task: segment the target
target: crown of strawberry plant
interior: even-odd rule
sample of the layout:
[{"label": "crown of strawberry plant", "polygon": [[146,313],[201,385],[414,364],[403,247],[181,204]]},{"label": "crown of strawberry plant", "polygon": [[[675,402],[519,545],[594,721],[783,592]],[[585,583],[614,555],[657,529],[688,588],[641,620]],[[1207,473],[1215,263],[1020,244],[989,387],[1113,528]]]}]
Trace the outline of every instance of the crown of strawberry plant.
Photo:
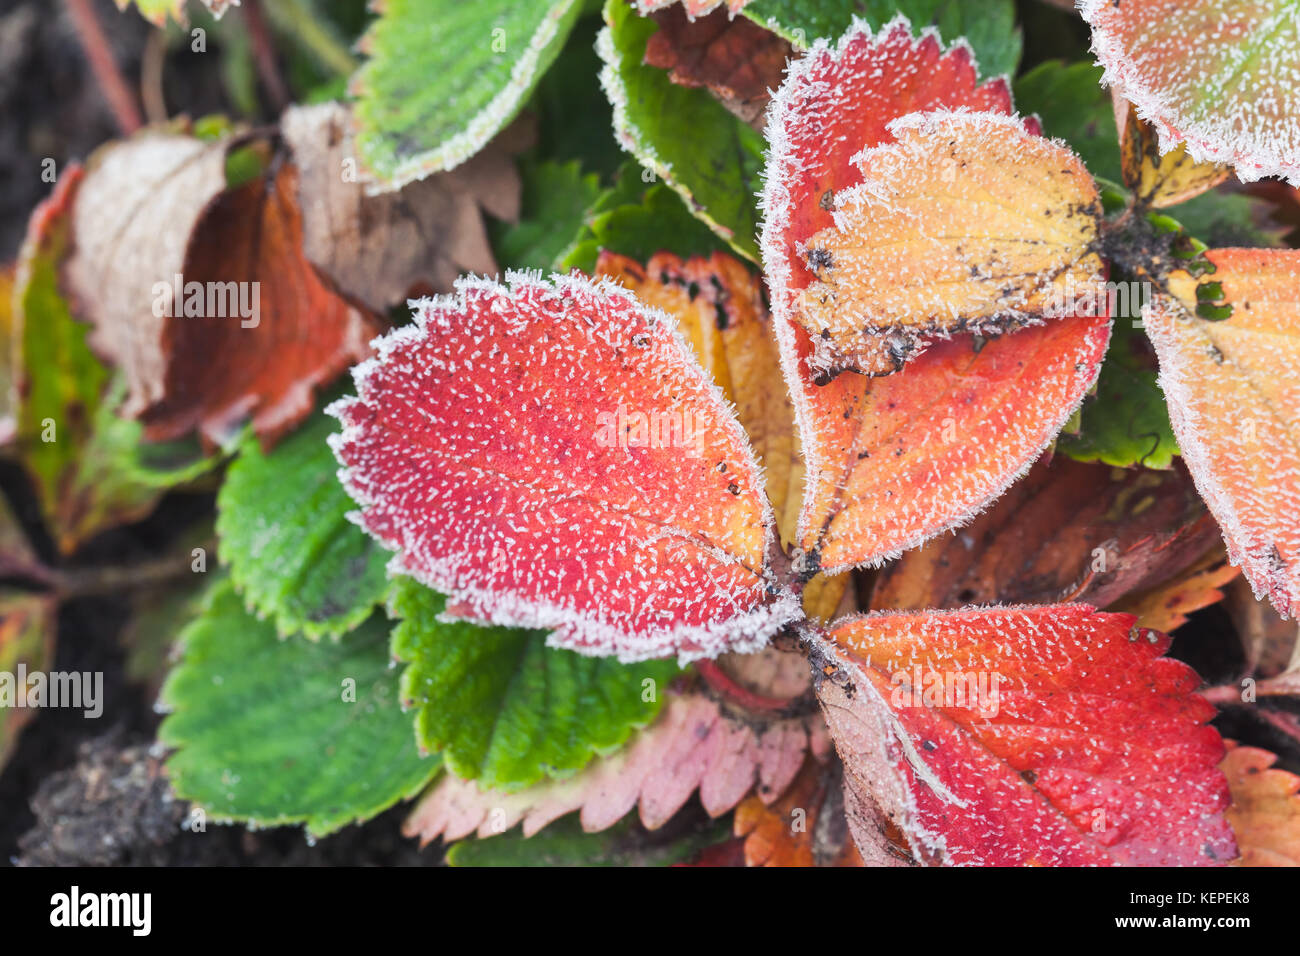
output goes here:
[{"label": "crown of strawberry plant", "polygon": [[[129,139],[66,179],[32,223],[18,302],[63,286],[121,372],[112,394],[155,440],[199,433],[238,454],[219,489],[216,532],[229,574],[211,589],[163,693],[175,788],[219,816],[330,829],[422,792],[406,829],[423,840],[545,829],[575,840],[556,820],[573,811],[587,833],[615,827],[631,811],[656,830],[695,794],[711,818],[731,810],[749,862],[1200,865],[1251,857],[1258,836],[1229,801],[1270,755],[1223,745],[1194,669],[1164,655],[1184,613],[1218,598],[1217,537],[1256,595],[1290,618],[1300,603],[1300,319],[1300,251],[1206,247],[1163,210],[1205,196],[1227,178],[1300,177],[1295,15],[1284,2],[1247,3],[1225,20],[1214,3],[1081,2],[1102,69],[1041,65],[1010,86],[1020,47],[1010,3],[980,13],[921,0],[869,5],[775,1],[605,3],[597,48],[618,142],[636,158],[608,191],[572,164],[524,159],[524,221],[491,237],[517,269],[498,280],[479,218],[511,157],[507,126],[557,57],[585,5],[487,3],[504,32],[530,38],[513,65],[468,44],[443,43],[458,69],[430,67],[411,25],[436,11],[456,37],[486,22],[441,0],[389,7],[369,32],[354,107],[291,108],[273,138],[245,132],[212,144],[177,129]],[[276,317],[257,338],[160,315],[141,325],[113,245],[91,241],[126,168],[162,167],[167,188],[197,196],[169,272],[259,275]],[[438,249],[435,284],[452,292],[411,301],[413,319],[363,346],[392,296],[424,275],[403,249],[449,220],[473,222],[472,238]],[[1082,550],[1099,527],[1112,535],[1084,581],[1033,562],[1011,583],[1003,553]],[[772,835],[790,811],[844,818],[853,841],[830,849]],[[1119,150],[1066,128],[1113,121],[1110,102],[1054,109],[1100,75],[1114,92]],[[356,360],[354,390],[312,414],[311,390]],[[148,183],[112,234],[149,246]],[[203,378],[181,351],[239,352],[237,372]],[[151,493],[213,467],[209,459],[173,474],[136,464],[132,477]],[[243,263],[234,225],[252,220],[272,262]],[[384,221],[383,245],[368,246],[364,226],[332,245],[331,221]],[[322,786],[298,756],[326,745],[341,771]],[[65,469],[90,484],[80,464],[39,459],[47,507]],[[334,184],[332,163],[351,160],[352,122],[365,183]],[[340,680],[369,701],[360,718],[332,706]],[[480,77],[450,111],[442,74]],[[293,364],[270,361],[268,345],[307,341]],[[1152,466],[1101,478],[1077,462]],[[789,58],[776,91],[759,68]],[[1139,368],[1148,338],[1160,372]],[[257,739],[233,760],[228,737]],[[92,362],[80,331],[66,348]],[[75,328],[60,298],[56,330]],[[387,674],[384,648],[406,668]],[[1177,52],[1194,35],[1200,57]]]}]

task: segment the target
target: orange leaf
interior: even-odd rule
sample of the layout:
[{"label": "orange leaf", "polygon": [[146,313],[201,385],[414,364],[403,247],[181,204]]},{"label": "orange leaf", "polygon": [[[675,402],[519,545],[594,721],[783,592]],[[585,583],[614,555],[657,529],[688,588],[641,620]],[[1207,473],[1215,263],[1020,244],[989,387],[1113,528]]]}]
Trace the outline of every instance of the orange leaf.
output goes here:
[{"label": "orange leaf", "polygon": [[92,344],[125,372],[130,394],[124,412],[146,421],[146,438],[161,440],[180,437],[196,427],[212,443],[224,444],[246,418],[265,439],[281,435],[312,410],[312,390],[367,353],[366,342],[377,328],[369,316],[349,306],[324,285],[303,257],[301,219],[296,199],[297,173],[291,164],[281,163],[277,172],[226,192],[225,165],[229,142],[207,143],[173,133],[149,132],[108,147],[95,155],[80,187],[73,211],[73,249],[63,276],[77,310],[95,326]]},{"label": "orange leaf", "polygon": [[775,867],[862,866],[862,859],[840,820],[843,812],[837,772],[809,758],[795,780],[780,799],[769,804],[755,796],[749,797],[737,806],[734,817],[734,834],[744,838],[744,865]]},{"label": "orange leaf", "polygon": [[847,787],[864,803],[873,801],[903,830],[918,860],[928,863],[1016,865],[1193,865],[1229,861],[1236,853],[1224,814],[1227,786],[1216,765],[1223,755],[1222,741],[1208,722],[1216,708],[1194,693],[1200,679],[1184,663],[1160,657],[1170,642],[1166,636],[1136,628],[1131,615],[1097,613],[1085,604],[902,614],[875,614],[847,619],[813,644],[825,657],[819,695],[846,772]]},{"label": "orange leaf", "polygon": [[196,428],[213,443],[224,443],[246,416],[265,443],[280,437],[312,411],[314,388],[330,381],[369,352],[367,341],[378,327],[374,320],[330,291],[303,255],[301,217],[297,204],[297,170],[287,162],[273,175],[222,194],[208,207],[187,247],[184,271],[185,288],[195,281],[207,289],[222,285],[251,290],[258,314],[248,319],[222,315],[172,316],[163,327],[162,340],[166,363],[162,396],[142,411],[148,439],[174,439]]},{"label": "orange leaf", "polygon": [[[1300,507],[1300,373],[1300,251],[1228,249],[1206,253],[1217,270],[1198,281],[1183,271],[1172,274],[1168,284],[1178,299],[1159,295],[1143,310],[1143,319],[1160,361],[1160,383],[1167,398],[1174,431],[1196,484],[1223,531],[1231,561],[1242,568],[1260,598],[1267,596],[1284,616],[1295,616],[1300,598],[1300,526],[1294,518]],[[1225,321],[1206,321],[1191,314],[1201,304],[1221,297],[1233,311]]]},{"label": "orange leaf", "polygon": [[[594,275],[615,280],[649,305],[663,309],[676,319],[680,332],[690,344],[697,359],[736,410],[736,414],[759,459],[782,545],[788,547],[795,535],[803,486],[804,466],[794,426],[793,410],[786,390],[772,386],[780,380],[779,358],[758,278],[738,260],[724,253],[684,260],[666,251],[653,256],[644,267],[624,256],[603,252],[598,260]],[[835,614],[849,582],[846,574],[831,578],[819,575],[804,588],[802,599],[807,614],[824,620]]]},{"label": "orange leaf", "polygon": [[1261,749],[1228,743],[1229,749],[1220,766],[1227,778],[1233,801],[1226,816],[1233,829],[1241,853],[1239,865],[1253,867],[1300,866],[1300,777],[1272,766],[1277,759],[1276,755]]}]

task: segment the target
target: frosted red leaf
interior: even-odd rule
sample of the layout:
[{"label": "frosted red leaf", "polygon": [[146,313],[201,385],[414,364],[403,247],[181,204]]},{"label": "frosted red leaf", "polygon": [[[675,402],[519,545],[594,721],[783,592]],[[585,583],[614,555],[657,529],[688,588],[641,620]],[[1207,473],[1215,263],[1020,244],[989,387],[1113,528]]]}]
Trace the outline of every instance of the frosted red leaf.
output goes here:
[{"label": "frosted red leaf", "polygon": [[[1160,361],[1160,383],[1167,398],[1172,426],[1197,487],[1222,529],[1231,561],[1242,568],[1258,597],[1269,599],[1282,615],[1295,617],[1300,605],[1300,451],[1300,250],[1227,249],[1206,253],[1216,270],[1195,280],[1185,272],[1174,273],[1169,282],[1174,297],[1156,297],[1143,312],[1144,323]],[[1208,297],[1232,307],[1230,318],[1210,322],[1191,314]]]},{"label": "frosted red leaf", "polygon": [[456,295],[418,302],[415,323],[377,341],[378,356],[354,370],[359,396],[338,402],[331,409],[345,426],[334,442],[344,483],[361,507],[358,523],[396,553],[391,567],[447,594],[456,614],[494,623],[551,629],[551,645],[629,660],[675,655],[684,661],[732,650],[754,650],[801,613],[796,599],[779,588],[767,561],[774,551],[774,522],[753,453],[728,404],[694,359],[668,316],[607,281],[513,273],[508,287],[477,277],[458,280]]},{"label": "frosted red leaf", "polygon": [[[964,110],[1011,115],[1011,95],[1002,79],[980,84],[970,49],[961,43],[945,51],[933,30],[914,38],[906,19],[898,18],[876,34],[859,22],[834,47],[822,40],[790,67],[788,79],[774,99],[767,130],[772,145],[765,177],[763,253],[783,371],[792,396],[808,470],[798,541],[810,564],[832,571],[885,560],[971,518],[1021,474],[1044,449],[1093,383],[1110,334],[1106,316],[1070,316],[987,340],[966,333],[936,344],[906,365],[903,372],[877,379],[846,371],[826,382],[811,369],[812,340],[798,321],[799,298],[816,277],[806,264],[805,245],[812,236],[835,225],[836,197],[862,182],[854,157],[864,150],[897,140],[889,125],[902,115],[917,111]],[[1024,129],[1039,131],[1032,119]]]},{"label": "frosted red leaf", "polygon": [[1237,849],[1224,814],[1228,801],[1227,782],[1217,767],[1225,746],[1210,725],[1215,708],[1194,692],[1201,681],[1186,664],[1161,656],[1169,646],[1168,636],[1136,627],[1132,615],[1099,613],[1084,604],[1040,607],[1002,607],[916,614],[874,614],[846,619],[813,644],[825,655],[828,676],[817,691],[845,769],[846,798],[873,801],[900,827],[920,862],[965,865],[1210,865],[1233,860]]},{"label": "frosted red leaf", "polygon": [[1136,106],[1139,115],[1156,126],[1163,154],[1183,143],[1196,162],[1231,163],[1244,182],[1277,175],[1300,186],[1300,19],[1290,0],[1236,0],[1229,4],[1212,0],[1080,0],[1079,11],[1092,28],[1093,50],[1105,71],[1103,81]]}]

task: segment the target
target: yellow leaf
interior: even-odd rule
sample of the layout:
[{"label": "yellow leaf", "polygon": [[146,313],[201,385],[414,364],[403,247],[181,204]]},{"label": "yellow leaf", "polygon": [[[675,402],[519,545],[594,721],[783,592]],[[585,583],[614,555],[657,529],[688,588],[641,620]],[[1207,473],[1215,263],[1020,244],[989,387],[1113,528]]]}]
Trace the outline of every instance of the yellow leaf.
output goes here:
[{"label": "yellow leaf", "polygon": [[817,348],[812,367],[826,374],[848,368],[872,374],[892,372],[922,347],[922,337],[964,331],[1003,330],[1048,316],[1077,313],[1079,302],[1096,303],[1103,266],[1095,249],[1101,208],[1095,185],[1080,160],[1061,144],[1028,133],[1018,119],[994,114],[933,113],[903,118],[891,127],[898,140],[860,153],[856,160],[864,181],[836,195],[835,225],[812,236],[805,246],[806,263],[818,279],[803,292],[798,316]]}]

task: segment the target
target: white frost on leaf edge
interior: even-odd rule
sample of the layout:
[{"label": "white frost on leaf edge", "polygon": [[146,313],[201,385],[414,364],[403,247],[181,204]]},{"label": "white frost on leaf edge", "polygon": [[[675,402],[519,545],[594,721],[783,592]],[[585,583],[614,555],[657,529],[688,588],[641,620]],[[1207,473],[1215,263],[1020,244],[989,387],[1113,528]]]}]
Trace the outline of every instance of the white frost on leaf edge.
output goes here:
[{"label": "white frost on leaf edge", "polygon": [[[510,79],[485,107],[467,121],[463,130],[446,140],[439,146],[399,161],[388,175],[381,175],[363,161],[367,176],[365,191],[368,196],[401,190],[407,184],[453,169],[471,159],[515,116],[538,77],[538,67],[542,55],[559,36],[559,24],[581,0],[554,0],[538,27],[527,43],[526,50],[513,67]],[[364,83],[368,65],[361,68],[353,82]]]},{"label": "white frost on leaf edge", "polygon": [[[802,57],[788,63],[786,79],[769,103],[766,126],[769,149],[762,175],[764,186],[759,205],[762,220],[760,251],[770,294],[771,315],[783,374],[794,408],[796,429],[804,451],[806,470],[804,493],[795,540],[807,537],[807,514],[816,485],[826,480],[814,416],[804,394],[798,370],[796,324],[792,314],[791,278],[785,244],[790,222],[791,199],[788,183],[801,168],[789,131],[800,120],[795,105],[808,88],[815,94],[830,87],[826,81],[811,82],[810,75],[835,68],[852,42],[862,39],[868,43],[899,29],[909,32],[914,48],[932,37],[944,58],[956,50],[965,50],[978,79],[978,64],[973,50],[963,38],[946,46],[936,28],[927,27],[915,35],[909,19],[901,12],[875,32],[866,21],[854,15],[850,28],[835,42],[819,37]],[[1062,413],[1037,451],[993,489],[990,495],[943,526],[917,536],[896,549],[880,552],[858,563],[819,569],[830,576],[857,568],[878,568],[942,533],[955,530],[975,520],[1011,486],[1029,471],[1082,403],[1095,384],[1103,361],[1099,359],[1077,402]],[[989,118],[1023,127],[1028,120],[1015,114],[983,113],[954,109],[948,114]],[[919,127],[932,112],[912,112],[891,121]],[[1112,329],[1100,353],[1104,360]],[[994,78],[977,83],[976,88],[999,80]],[[1062,140],[1050,140],[1068,148]]]},{"label": "white frost on leaf edge", "polygon": [[621,75],[624,61],[614,41],[612,28],[608,24],[601,29],[596,42],[596,49],[603,64],[599,76],[600,83],[612,107],[614,135],[621,148],[676,192],[694,217],[700,220],[744,259],[749,260],[750,255],[737,247],[734,230],[710,216],[705,206],[697,200],[690,187],[675,177],[671,163],[661,158],[647,138],[629,118],[627,114],[630,95]]},{"label": "white frost on leaf edge", "polygon": [[[458,563],[454,556],[442,559],[429,574],[410,565],[402,548],[389,560],[388,575],[407,575],[448,597],[447,618],[499,625],[552,630],[546,644],[590,656],[614,656],[625,663],[676,655],[680,665],[730,652],[747,653],[759,651],[776,631],[804,617],[800,597],[781,587],[775,599],[703,627],[675,628],[649,637],[628,633],[556,601],[539,602],[510,591],[472,588],[458,584]],[[377,354],[352,368],[357,394],[333,401],[324,411],[344,423],[342,430],[329,435],[328,442],[341,466],[336,475],[354,501],[364,508],[379,504],[359,490],[340,454],[344,443],[360,439],[359,428],[344,421],[344,412],[354,404],[366,404],[371,376],[396,350],[429,337],[428,318],[435,313],[454,315],[464,310],[465,292],[475,288],[507,297],[553,292],[623,298],[634,305],[648,321],[672,330],[672,339],[686,367],[698,376],[719,407],[719,416],[754,476],[761,509],[767,566],[761,570],[768,586],[779,587],[770,564],[777,545],[774,511],[764,488],[764,473],[731,402],[701,366],[672,315],[642,302],[611,278],[590,279],[580,274],[552,274],[548,282],[539,271],[507,271],[504,285],[494,279],[469,275],[457,279],[454,293],[407,302],[416,311],[416,323],[396,329],[370,342]],[[386,548],[390,546],[368,528],[360,511],[350,511],[346,517]],[[682,651],[683,642],[696,647]]]},{"label": "white frost on leaf edge", "polygon": [[1203,438],[1202,416],[1196,407],[1194,377],[1182,356],[1185,346],[1155,318],[1159,311],[1164,313],[1170,322],[1199,321],[1170,296],[1156,296],[1142,310],[1144,326],[1159,359],[1157,382],[1165,396],[1171,424],[1185,463],[1197,489],[1219,526],[1227,549],[1230,564],[1242,569],[1255,597],[1261,601],[1270,601],[1284,620],[1293,616],[1300,605],[1300,595],[1290,594],[1285,579],[1279,580],[1270,574],[1267,560],[1257,556],[1257,534],[1252,534],[1243,520],[1235,496],[1228,491],[1212,466],[1214,455]]},{"label": "white frost on leaf edge", "polygon": [[1102,84],[1115,90],[1135,107],[1139,118],[1151,123],[1158,135],[1160,155],[1166,155],[1183,145],[1194,162],[1231,165],[1240,181],[1246,184],[1270,177],[1283,179],[1294,187],[1300,187],[1300,156],[1286,157],[1249,135],[1239,143],[1222,142],[1210,131],[1182,115],[1176,105],[1172,104],[1168,93],[1152,89],[1138,71],[1118,37],[1093,23],[1100,12],[1109,7],[1118,5],[1118,0],[1076,0],[1079,12],[1091,29],[1092,51],[1103,70]]}]

